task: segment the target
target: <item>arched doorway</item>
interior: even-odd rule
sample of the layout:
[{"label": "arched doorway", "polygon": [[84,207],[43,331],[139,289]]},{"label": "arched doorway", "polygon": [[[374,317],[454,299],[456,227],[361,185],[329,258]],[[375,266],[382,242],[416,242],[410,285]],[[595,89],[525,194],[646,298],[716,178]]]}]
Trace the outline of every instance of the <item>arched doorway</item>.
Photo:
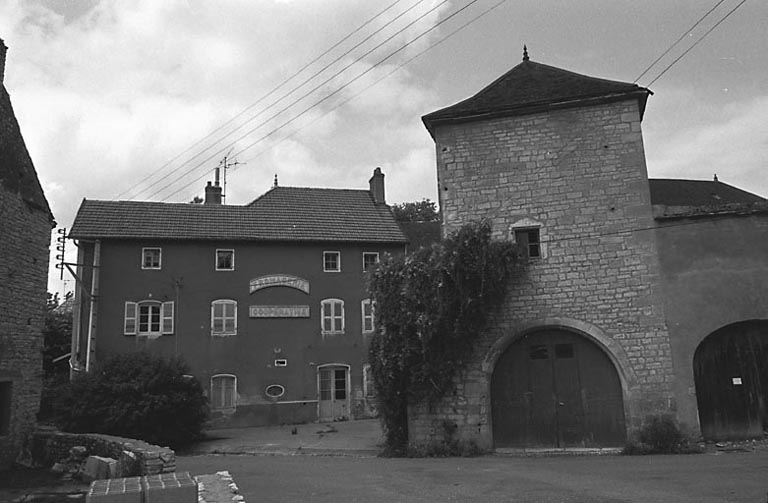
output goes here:
[{"label": "arched doorway", "polygon": [[585,337],[562,329],[547,329],[530,333],[513,342],[499,358],[492,375],[491,396],[494,443],[496,447],[518,447],[522,446],[559,447],[619,446],[624,444],[626,436],[622,390],[617,372],[612,362],[603,350]]},{"label": "arched doorway", "polygon": [[768,321],[755,320],[736,323],[719,329],[705,338],[695,351],[693,361],[696,392],[701,430],[705,438],[714,440],[752,438],[760,437],[768,426],[768,414],[766,410],[768,399]]}]

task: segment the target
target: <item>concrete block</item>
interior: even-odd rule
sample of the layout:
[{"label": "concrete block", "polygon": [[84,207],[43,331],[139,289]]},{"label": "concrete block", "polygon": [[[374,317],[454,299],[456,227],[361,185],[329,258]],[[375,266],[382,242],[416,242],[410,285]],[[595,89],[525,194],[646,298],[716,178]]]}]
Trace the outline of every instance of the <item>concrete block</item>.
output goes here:
[{"label": "concrete block", "polygon": [[198,500],[198,491],[197,482],[192,478],[188,472],[180,473],[168,473],[156,475],[146,476],[142,478],[142,484],[144,491],[144,503],[196,503]]},{"label": "concrete block", "polygon": [[143,503],[141,482],[139,477],[124,478],[105,480],[97,480],[92,482],[86,497],[86,503]]}]

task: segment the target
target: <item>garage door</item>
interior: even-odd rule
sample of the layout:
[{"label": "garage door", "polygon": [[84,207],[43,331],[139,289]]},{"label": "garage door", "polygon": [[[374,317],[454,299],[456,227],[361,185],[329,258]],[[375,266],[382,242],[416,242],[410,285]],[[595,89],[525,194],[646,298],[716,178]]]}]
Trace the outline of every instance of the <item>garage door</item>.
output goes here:
[{"label": "garage door", "polygon": [[494,442],[496,447],[590,447],[623,445],[626,437],[621,386],[614,364],[597,345],[580,335],[562,330],[547,330],[532,333],[514,342],[498,360],[492,379],[491,393]]},{"label": "garage door", "polygon": [[711,334],[702,341],[694,355],[694,374],[701,429],[705,438],[717,440],[761,437],[768,426],[768,414],[766,410],[768,403],[768,321],[746,321],[727,326]]}]

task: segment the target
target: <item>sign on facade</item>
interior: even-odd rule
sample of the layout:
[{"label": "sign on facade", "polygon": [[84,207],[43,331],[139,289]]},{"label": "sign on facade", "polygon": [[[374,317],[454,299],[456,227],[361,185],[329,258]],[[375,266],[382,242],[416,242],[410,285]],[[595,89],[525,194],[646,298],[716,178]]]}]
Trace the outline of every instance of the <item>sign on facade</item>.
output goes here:
[{"label": "sign on facade", "polygon": [[310,287],[309,281],[302,278],[290,275],[268,275],[253,279],[250,282],[250,293],[263,289],[271,287],[287,287],[297,289],[309,295]]},{"label": "sign on facade", "polygon": [[308,305],[252,305],[249,309],[249,314],[250,318],[308,318],[310,315],[310,310]]}]

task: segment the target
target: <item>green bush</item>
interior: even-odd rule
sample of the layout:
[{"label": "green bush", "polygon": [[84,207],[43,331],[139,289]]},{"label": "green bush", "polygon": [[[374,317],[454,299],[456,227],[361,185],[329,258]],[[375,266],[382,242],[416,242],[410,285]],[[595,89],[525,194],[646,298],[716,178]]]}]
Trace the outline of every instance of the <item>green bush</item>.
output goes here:
[{"label": "green bush", "polygon": [[190,369],[181,358],[166,359],[143,352],[115,356],[106,359],[92,371],[82,375],[60,388],[60,393],[54,403],[54,422],[63,430],[76,433],[101,433],[138,439],[160,445],[179,448],[199,438],[208,415],[207,399],[198,380],[188,374]]},{"label": "green bush", "polygon": [[660,454],[678,454],[699,452],[688,435],[683,432],[673,417],[666,415],[649,416],[633,440],[628,441],[623,451],[624,454],[631,455]]}]

